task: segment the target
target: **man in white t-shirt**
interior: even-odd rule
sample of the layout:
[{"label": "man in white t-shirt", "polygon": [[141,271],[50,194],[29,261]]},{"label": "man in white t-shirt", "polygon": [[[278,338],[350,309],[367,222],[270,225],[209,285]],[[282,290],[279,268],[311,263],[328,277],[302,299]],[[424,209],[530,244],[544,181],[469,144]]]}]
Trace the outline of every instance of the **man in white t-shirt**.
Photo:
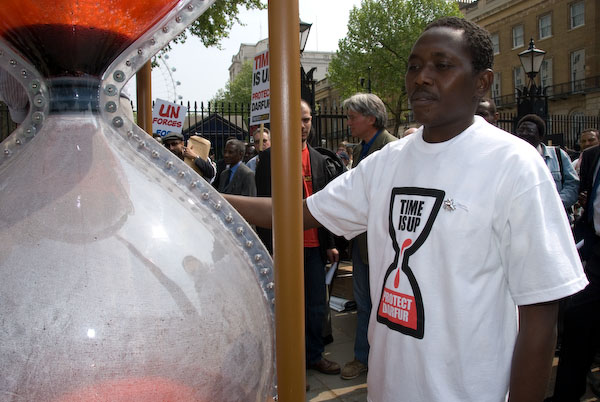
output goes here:
[{"label": "man in white t-shirt", "polygon": [[[510,392],[510,402],[543,401],[550,373],[556,334],[557,300],[581,290],[587,283],[554,182],[542,159],[529,144],[496,128],[474,114],[479,101],[488,91],[492,82],[493,49],[489,33],[473,23],[453,16],[432,22],[416,42],[409,57],[405,81],[414,116],[423,125],[415,134],[391,143],[305,201],[304,228],[322,225],[336,234],[350,238],[367,230],[370,255],[370,287],[373,306],[369,324],[368,400],[372,402],[403,401],[503,402]],[[266,200],[228,198],[237,209],[257,225],[269,225],[271,204]]]}]

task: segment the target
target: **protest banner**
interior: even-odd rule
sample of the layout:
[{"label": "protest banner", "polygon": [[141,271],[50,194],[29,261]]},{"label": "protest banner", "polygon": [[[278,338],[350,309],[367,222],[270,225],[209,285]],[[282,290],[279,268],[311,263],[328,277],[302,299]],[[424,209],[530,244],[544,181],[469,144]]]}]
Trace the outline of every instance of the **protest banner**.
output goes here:
[{"label": "protest banner", "polygon": [[251,126],[262,124],[270,122],[270,85],[269,62],[269,52],[268,50],[259,54],[254,57],[254,62],[252,80],[252,93],[251,100],[250,123]]},{"label": "protest banner", "polygon": [[152,114],[152,130],[154,134],[159,134],[162,138],[170,132],[182,133],[183,125],[187,112],[187,107],[163,100],[157,98],[155,102]]}]

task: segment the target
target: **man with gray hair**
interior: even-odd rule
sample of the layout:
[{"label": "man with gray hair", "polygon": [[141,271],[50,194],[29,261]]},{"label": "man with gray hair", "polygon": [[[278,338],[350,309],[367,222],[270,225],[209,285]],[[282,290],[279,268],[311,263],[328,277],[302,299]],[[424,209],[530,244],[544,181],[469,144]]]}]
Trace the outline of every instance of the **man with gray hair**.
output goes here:
[{"label": "man with gray hair", "polygon": [[[353,148],[353,157],[352,168],[356,167],[363,159],[381,149],[384,145],[397,139],[384,128],[387,122],[387,110],[381,99],[374,94],[358,93],[344,101],[343,105],[347,110],[348,126],[353,137],[359,138],[361,142]],[[367,233],[365,232],[351,240],[350,244],[353,267],[353,288],[354,296],[357,306],[357,324],[354,348],[354,360],[345,364],[341,372],[342,379],[352,379],[367,371],[369,348],[367,333],[371,308],[371,301],[369,285],[369,267],[367,247]]]}]

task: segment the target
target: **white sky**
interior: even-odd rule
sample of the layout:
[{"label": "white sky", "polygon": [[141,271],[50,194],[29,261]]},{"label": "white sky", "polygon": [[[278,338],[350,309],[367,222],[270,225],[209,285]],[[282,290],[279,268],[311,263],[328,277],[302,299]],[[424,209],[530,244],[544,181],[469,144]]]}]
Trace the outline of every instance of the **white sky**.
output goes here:
[{"label": "white sky", "polygon": [[[229,67],[233,56],[238,52],[241,43],[253,44],[268,36],[268,10],[256,11],[247,11],[243,9],[240,14],[240,19],[246,26],[235,25],[230,32],[229,38],[223,39],[221,43],[222,50],[215,48],[205,48],[197,38],[189,37],[185,44],[175,45],[169,55],[167,64],[176,71],[172,72],[174,81],[180,81],[181,85],[177,86],[177,95],[181,95],[184,101],[209,101],[218,90],[224,87],[229,78]],[[360,0],[299,0],[300,20],[313,23],[305,50],[322,51],[337,51],[338,41],[346,35],[349,12],[353,6],[360,6]],[[165,69],[154,68],[152,76],[152,97],[168,99],[169,92],[167,85],[171,80]],[[131,94],[135,94],[134,78],[127,86]]]}]

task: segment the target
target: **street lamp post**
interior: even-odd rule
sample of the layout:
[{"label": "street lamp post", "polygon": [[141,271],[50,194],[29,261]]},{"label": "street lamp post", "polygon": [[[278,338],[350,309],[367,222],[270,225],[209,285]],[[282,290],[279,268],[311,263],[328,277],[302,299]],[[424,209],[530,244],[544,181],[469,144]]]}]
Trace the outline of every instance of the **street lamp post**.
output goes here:
[{"label": "street lamp post", "polygon": [[517,88],[517,116],[514,122],[515,128],[517,123],[524,115],[531,114],[535,114],[541,117],[542,119],[547,120],[547,112],[548,108],[546,90],[543,86],[538,87],[535,82],[535,77],[539,72],[546,52],[535,47],[533,38],[531,38],[528,49],[518,54],[522,66],[529,79],[527,85],[522,90]]},{"label": "street lamp post", "polygon": [[[311,68],[307,73],[301,63],[301,98],[310,104],[311,110],[315,111],[315,81],[313,77],[316,67]],[[312,24],[306,22],[300,21],[300,30],[299,34],[300,44],[300,54],[302,55],[306,45]]]}]

